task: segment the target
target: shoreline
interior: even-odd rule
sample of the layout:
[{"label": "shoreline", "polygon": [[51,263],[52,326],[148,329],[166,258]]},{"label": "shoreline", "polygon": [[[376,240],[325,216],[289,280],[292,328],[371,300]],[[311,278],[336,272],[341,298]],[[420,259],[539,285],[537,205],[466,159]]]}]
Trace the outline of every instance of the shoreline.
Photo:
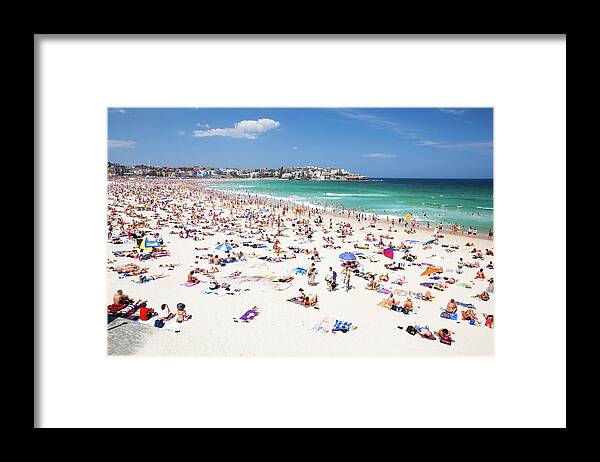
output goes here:
[{"label": "shoreline", "polygon": [[[348,216],[338,210],[340,207],[334,207],[311,203],[309,200],[301,201],[295,200],[285,197],[280,197],[259,193],[252,193],[248,191],[239,191],[212,189],[201,185],[201,189],[219,193],[229,197],[243,196],[247,199],[264,200],[264,203],[273,205],[286,204],[290,206],[299,206],[314,209],[325,215],[338,219],[356,220],[350,222],[354,225],[361,225],[353,215]],[[349,209],[343,208],[353,213],[361,213],[367,215],[372,215],[378,217],[378,224],[387,226],[391,226],[391,220],[395,219],[394,229],[400,230],[404,228],[398,220],[403,217],[398,215],[382,214],[374,213],[368,210],[356,209]],[[442,234],[446,234],[458,237],[487,241],[493,241],[493,236],[489,237],[486,233],[480,233],[481,230],[477,229],[478,235],[469,235],[465,229],[461,228],[461,232],[454,232],[446,228],[442,229]],[[435,227],[439,222],[424,220],[416,221],[416,231],[425,233],[429,232],[433,233]],[[431,226],[427,226],[428,222]]]}]

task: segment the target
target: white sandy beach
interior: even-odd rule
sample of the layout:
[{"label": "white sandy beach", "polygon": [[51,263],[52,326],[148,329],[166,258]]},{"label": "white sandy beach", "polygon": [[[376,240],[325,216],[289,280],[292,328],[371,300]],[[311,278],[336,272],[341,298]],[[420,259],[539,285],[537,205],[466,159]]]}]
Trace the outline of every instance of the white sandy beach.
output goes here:
[{"label": "white sandy beach", "polygon": [[[107,269],[106,304],[111,305],[116,290],[121,289],[133,299],[147,300],[149,307],[156,309],[166,302],[173,312],[178,302],[184,303],[191,319],[180,324],[180,332],[174,332],[169,321],[163,329],[120,318],[109,323],[108,354],[162,355],[247,356],[398,356],[436,355],[467,356],[494,354],[494,329],[486,326],[483,313],[494,314],[494,292],[488,302],[473,297],[487,290],[495,271],[486,267],[494,257],[485,254],[485,249],[493,250],[492,240],[441,233],[444,237],[425,247],[422,243],[432,239],[433,229],[409,234],[398,224],[389,232],[390,223],[380,219],[372,228],[369,221],[318,213],[298,217],[308,221],[313,230],[312,242],[303,235],[297,235],[291,225],[296,216],[293,203],[284,218],[281,209],[265,204],[239,204],[234,208],[220,200],[206,201],[208,192],[200,190],[198,181],[110,179],[109,184],[109,220],[113,225],[113,236],[121,234],[118,219],[123,218],[125,232],[135,221],[144,222],[138,229],[159,233],[170,255],[141,261],[128,257],[115,257],[112,252],[136,249],[135,240],[120,244],[107,243],[107,268],[133,263],[148,268],[147,275],[168,274],[163,278],[144,283],[135,283],[137,276],[122,277],[114,270]],[[350,291],[344,290],[341,260],[337,257],[343,252],[363,252],[365,258],[357,259],[367,273],[389,274],[389,281],[380,283],[402,304],[407,297],[406,292],[425,293],[423,282],[444,282],[443,276],[458,279],[443,290],[430,289],[434,301],[419,300],[413,294],[414,311],[407,315],[377,305],[390,295],[366,289],[368,280],[352,275]],[[195,274],[202,282],[192,287],[183,286],[191,269],[212,267],[203,256],[215,253],[214,247],[227,239],[238,245],[231,253],[243,252],[245,260],[218,266],[219,272],[213,274],[215,281],[230,284],[230,291],[219,289],[216,294],[204,293],[211,279],[202,273]],[[297,257],[275,262],[261,261],[260,256],[276,257],[272,243],[261,241],[257,221],[241,218],[250,209],[265,217],[280,215],[286,228],[279,240],[284,255]],[[410,247],[409,252],[418,257],[413,263],[405,262],[405,270],[390,271],[384,268],[391,260],[379,252],[391,245],[397,248],[403,240]],[[481,325],[472,325],[461,319],[462,306],[458,306],[458,320],[443,319],[439,315],[451,299],[472,305]],[[318,272],[315,286],[308,285],[306,275],[293,274],[294,267],[309,268],[311,254],[291,252],[290,247],[305,249],[317,248],[321,259],[316,265]],[[445,328],[453,332],[451,345],[409,334],[405,330],[411,325],[428,326],[432,332]],[[336,333],[310,330],[326,317],[351,322],[357,329]],[[292,303],[286,300],[297,295],[299,287],[318,296],[318,309]],[[457,262],[460,257],[468,264],[478,263],[485,273],[485,279],[474,279],[478,268],[463,267],[463,274],[456,274]],[[260,307],[260,314],[249,323],[232,321],[254,306]],[[426,262],[444,269],[436,281],[422,275]],[[328,292],[325,277],[331,265],[337,273],[338,289]],[[337,231],[339,223],[350,223],[354,234],[343,239]],[[384,248],[364,240],[369,231],[378,239],[383,234]],[[276,225],[264,228],[264,236],[272,240],[278,229]],[[198,230],[187,238],[180,237],[181,226]],[[272,281],[272,276],[294,276],[290,283]],[[333,237],[336,248],[325,248],[323,236]],[[484,259],[473,259],[473,247],[484,252]],[[245,241],[266,245],[266,249],[241,245]],[[137,207],[134,217],[124,211],[127,205]],[[212,211],[221,212],[219,224],[208,214]],[[315,225],[314,220],[320,214],[323,219],[322,225]],[[472,282],[471,289],[460,286],[460,282]],[[369,243],[368,251],[353,247]],[[391,283],[398,278],[406,280],[403,285]],[[177,264],[172,271],[160,265]],[[334,225],[329,232],[330,217]],[[235,222],[240,229],[232,230]],[[157,226],[159,216],[163,224]]]}]

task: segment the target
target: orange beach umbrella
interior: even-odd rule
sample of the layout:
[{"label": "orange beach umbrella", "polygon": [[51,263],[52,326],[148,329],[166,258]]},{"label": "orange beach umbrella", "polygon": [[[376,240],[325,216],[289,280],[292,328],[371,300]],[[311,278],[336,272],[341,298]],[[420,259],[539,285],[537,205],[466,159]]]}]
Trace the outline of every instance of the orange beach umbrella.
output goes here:
[{"label": "orange beach umbrella", "polygon": [[443,272],[442,268],[436,267],[429,267],[431,268],[427,268],[422,274],[421,272],[421,276],[425,276],[437,273],[439,273]]}]

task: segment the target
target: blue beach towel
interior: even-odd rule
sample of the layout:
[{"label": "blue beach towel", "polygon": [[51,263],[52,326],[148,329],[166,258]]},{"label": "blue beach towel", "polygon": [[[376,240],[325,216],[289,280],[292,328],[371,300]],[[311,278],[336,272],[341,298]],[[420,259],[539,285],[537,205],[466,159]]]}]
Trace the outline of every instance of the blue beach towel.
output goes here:
[{"label": "blue beach towel", "polygon": [[333,327],[332,332],[339,331],[341,331],[345,333],[349,331],[353,323],[339,320],[336,320],[334,328]]},{"label": "blue beach towel", "polygon": [[450,314],[447,311],[443,310],[440,315],[440,317],[447,319],[456,321],[457,319],[458,314],[457,312]]}]

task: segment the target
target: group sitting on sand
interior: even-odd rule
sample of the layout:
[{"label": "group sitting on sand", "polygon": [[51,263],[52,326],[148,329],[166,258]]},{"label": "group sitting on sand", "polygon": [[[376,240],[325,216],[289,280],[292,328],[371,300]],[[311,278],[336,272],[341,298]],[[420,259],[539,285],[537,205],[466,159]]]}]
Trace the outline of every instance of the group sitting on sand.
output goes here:
[{"label": "group sitting on sand", "polygon": [[304,289],[300,288],[298,296],[292,298],[287,300],[296,303],[301,304],[308,307],[312,307],[316,308],[318,302],[318,298],[316,294],[309,296],[305,294]]}]

